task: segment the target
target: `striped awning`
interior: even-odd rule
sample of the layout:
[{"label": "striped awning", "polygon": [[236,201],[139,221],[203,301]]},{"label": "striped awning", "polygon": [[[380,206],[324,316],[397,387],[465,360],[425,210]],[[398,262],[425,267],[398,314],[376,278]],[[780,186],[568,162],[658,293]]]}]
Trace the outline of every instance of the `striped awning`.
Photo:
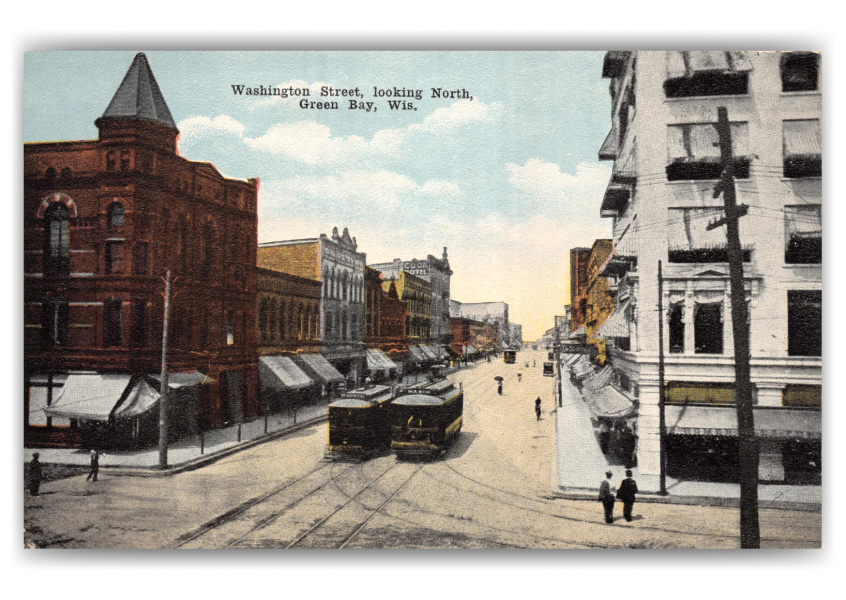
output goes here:
[{"label": "striped awning", "polygon": [[261,388],[273,390],[297,390],[312,386],[315,382],[299,368],[290,357],[280,356],[264,356],[259,358],[259,378]]},{"label": "striped awning", "polygon": [[129,394],[133,376],[129,374],[70,373],[59,395],[45,411],[48,416],[95,421],[108,421],[117,403]]},{"label": "striped awning", "polygon": [[627,313],[629,302],[625,301],[619,305],[611,315],[605,320],[594,334],[594,338],[625,338],[630,337]]},{"label": "striped awning", "polygon": [[583,325],[577,329],[569,335],[569,339],[573,339],[579,337],[583,337],[586,335],[585,330],[585,326]]},{"label": "striped awning", "polygon": [[345,378],[325,357],[319,354],[302,354],[292,358],[294,362],[303,369],[303,371],[315,380],[327,384],[344,382]]},{"label": "striped awning", "polygon": [[594,390],[585,389],[585,399],[591,412],[595,417],[614,418],[624,418],[630,415],[634,408],[633,402],[626,396],[612,385],[607,385]]}]

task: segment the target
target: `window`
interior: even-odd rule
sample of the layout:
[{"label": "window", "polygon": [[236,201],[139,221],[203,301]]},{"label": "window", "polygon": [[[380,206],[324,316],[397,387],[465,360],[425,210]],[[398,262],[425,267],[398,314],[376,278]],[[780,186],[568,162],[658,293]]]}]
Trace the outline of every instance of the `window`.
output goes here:
[{"label": "window", "polygon": [[142,275],[147,273],[149,267],[148,264],[148,242],[139,242],[134,246],[133,255],[133,271],[135,274]]},{"label": "window", "polygon": [[791,120],[783,122],[783,153],[784,157],[783,170],[783,175],[788,178],[821,177],[821,157],[822,151],[820,121],[815,119],[809,120]]},{"label": "window", "polygon": [[817,205],[805,205],[803,206],[786,206],[784,210],[785,214],[785,263],[790,264],[822,264],[822,249],[821,206]]},{"label": "window", "polygon": [[723,354],[723,302],[715,303],[695,303],[694,308],[694,334],[695,354]]},{"label": "window", "polygon": [[821,386],[805,385],[796,385],[788,384],[783,391],[782,398],[782,406],[789,407],[821,407],[822,403],[822,391]]},{"label": "window", "polygon": [[206,223],[203,230],[202,253],[201,276],[205,279],[210,279],[213,269],[213,253],[215,248],[214,237],[214,230],[211,224]]},{"label": "window", "polygon": [[63,168],[60,174],[60,178],[63,179],[70,179],[70,178],[72,174],[71,169],[68,167],[64,167],[66,168]]},{"label": "window", "polygon": [[122,301],[119,299],[109,299],[104,302],[104,344],[106,347],[117,346],[121,346],[123,342]]},{"label": "window", "polygon": [[667,51],[667,78],[664,84],[665,95],[669,98],[703,96],[748,94],[748,72],[751,67],[745,52],[703,51]]},{"label": "window", "polygon": [[[728,262],[727,244],[725,227],[721,226],[709,230],[707,225],[724,216],[724,210],[716,208],[688,208],[678,209],[668,209],[668,260],[672,263],[711,263]],[[751,261],[751,245],[745,244],[742,250],[744,263]],[[740,218],[739,223],[741,240],[748,239],[748,234],[745,230],[748,223]]]},{"label": "window", "polygon": [[[669,181],[683,180],[720,179],[723,170],[719,142],[716,124],[710,123],[669,125],[667,129],[668,164],[666,168],[667,177]],[[740,179],[749,178],[748,123],[730,123],[734,161],[734,177]]]},{"label": "window", "polygon": [[107,153],[106,158],[106,171],[114,171],[116,167],[116,157],[115,152],[112,150]]},{"label": "window", "polygon": [[734,384],[687,382],[669,381],[666,387],[666,403],[671,404],[734,404]]},{"label": "window", "polygon": [[148,319],[147,303],[145,299],[136,298],[132,300],[131,307],[131,315],[130,336],[131,342],[134,347],[144,347],[147,343]]},{"label": "window", "polygon": [[60,277],[69,275],[69,238],[68,233],[69,211],[63,202],[54,202],[44,213],[44,228],[43,268],[45,277]]},{"label": "window", "polygon": [[124,224],[124,207],[122,203],[118,202],[113,202],[108,209],[108,221],[109,227],[115,228],[116,227],[122,227]]},{"label": "window", "polygon": [[819,71],[819,55],[814,53],[796,52],[783,54],[781,58],[781,69],[782,91],[786,92],[805,91],[814,91],[818,89]]},{"label": "window", "polygon": [[670,303],[668,318],[669,340],[669,353],[684,353],[685,335],[684,310],[684,302]]},{"label": "window", "polygon": [[107,242],[105,250],[105,272],[108,274],[117,274],[121,272],[122,268],[122,264],[123,242],[117,241],[112,242]]},{"label": "window", "polygon": [[266,299],[263,299],[260,304],[259,309],[259,330],[262,337],[263,338],[267,337],[268,315],[268,303]]},{"label": "window", "polygon": [[57,174],[55,168],[51,167],[48,167],[45,173],[45,177],[48,181],[52,181],[55,180]]},{"label": "window", "polygon": [[226,311],[226,345],[230,346],[235,344],[235,331],[234,316],[231,311]]},{"label": "window", "polygon": [[128,171],[130,167],[130,151],[121,151],[120,156],[120,171]]},{"label": "window", "polygon": [[821,356],[822,336],[822,300],[821,291],[788,291],[788,356]]},{"label": "window", "polygon": [[42,302],[42,343],[45,348],[63,348],[67,346],[68,321],[68,301],[60,299],[48,298]]}]

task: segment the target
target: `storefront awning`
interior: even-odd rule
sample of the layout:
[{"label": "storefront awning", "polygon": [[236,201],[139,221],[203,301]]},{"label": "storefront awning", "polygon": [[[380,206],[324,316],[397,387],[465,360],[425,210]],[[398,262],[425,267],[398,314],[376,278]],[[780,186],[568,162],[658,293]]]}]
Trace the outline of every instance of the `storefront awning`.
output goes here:
[{"label": "storefront awning", "polygon": [[[714,407],[710,406],[678,406],[666,405],[667,434],[696,435],[737,437],[737,415],[735,406]],[[759,437],[786,439],[821,439],[821,412],[817,410],[803,410],[762,407],[753,407],[753,416],[755,431]]]},{"label": "storefront awning", "polygon": [[291,358],[282,356],[264,356],[259,358],[259,372],[260,386],[265,389],[278,390],[293,390],[302,389],[315,384],[294,362]]},{"label": "storefront awning", "polygon": [[129,393],[129,389],[133,378],[130,374],[70,373],[65,383],[60,394],[45,411],[48,416],[61,417],[72,419],[100,421],[108,421],[116,404]]},{"label": "storefront awning", "polygon": [[327,384],[339,383],[345,380],[342,374],[324,357],[318,354],[302,354],[293,358],[295,363],[302,368],[303,371],[316,381]]},{"label": "storefront awning", "polygon": [[564,356],[562,360],[568,367],[573,365],[584,355],[578,354],[569,354]]},{"label": "storefront awning", "polygon": [[[114,410],[112,416],[116,418],[130,418],[139,416],[152,408],[160,398],[159,392],[149,384],[145,377],[137,378],[137,383],[132,388],[127,396]],[[172,386],[175,387],[183,387],[181,386]],[[166,403],[168,407],[170,403]]]},{"label": "storefront awning", "polygon": [[586,390],[594,391],[611,384],[614,373],[614,369],[609,365],[606,365],[603,369],[584,380],[583,385]]},{"label": "storefront awning", "polygon": [[595,417],[612,418],[624,418],[630,415],[634,407],[632,401],[621,392],[611,385],[607,385],[594,390],[585,389],[585,399],[591,412]]},{"label": "storefront awning", "polygon": [[420,348],[424,355],[430,360],[437,361],[438,359],[438,353],[436,349],[432,346],[428,345],[421,345]]},{"label": "storefront awning", "polygon": [[478,352],[473,345],[467,344],[469,345],[464,346],[462,350],[463,355],[465,356],[477,353]]},{"label": "storefront awning", "polygon": [[[206,375],[195,370],[183,372],[171,372],[168,376],[168,388],[180,388],[204,384],[212,383],[214,380]],[[148,376],[159,384],[162,377],[158,374]]]},{"label": "storefront awning", "polygon": [[627,314],[629,302],[625,301],[617,307],[613,313],[604,321],[594,335],[595,338],[625,338],[630,337]]},{"label": "storefront awning", "polygon": [[580,337],[584,337],[586,336],[585,331],[585,326],[583,325],[569,335],[569,339],[574,339]]},{"label": "storefront awning", "polygon": [[371,370],[388,372],[393,369],[396,370],[398,369],[397,365],[378,349],[370,348],[366,349],[367,361],[367,368]]}]

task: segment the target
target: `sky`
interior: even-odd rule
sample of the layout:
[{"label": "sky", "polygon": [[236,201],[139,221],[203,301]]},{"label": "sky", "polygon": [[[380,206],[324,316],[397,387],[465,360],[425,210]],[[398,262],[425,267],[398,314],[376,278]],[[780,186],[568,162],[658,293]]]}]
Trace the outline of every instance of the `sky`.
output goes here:
[{"label": "sky", "polygon": [[[601,78],[602,52],[439,52],[144,52],[179,130],[179,153],[190,160],[209,161],[227,178],[259,177],[259,242],[315,237],[348,227],[370,263],[440,256],[446,245],[452,270],[451,298],[463,302],[506,301],[512,321],[523,325],[524,340],[539,338],[569,301],[569,249],[611,236],[611,220],[599,218],[599,208],[612,166],[597,159],[598,150],[610,127],[608,80]],[[94,120],[103,113],[137,52],[28,52],[24,61],[24,142],[97,138]],[[232,87],[309,89],[312,102],[338,101],[338,110],[305,109],[298,106],[303,97],[237,95]],[[385,97],[374,97],[374,89],[422,91],[421,98],[398,98],[412,104],[408,110],[391,110]],[[349,108],[349,97],[320,97],[323,87],[360,91],[356,101],[373,103],[371,111]],[[432,98],[432,88],[466,91],[470,97]]]}]

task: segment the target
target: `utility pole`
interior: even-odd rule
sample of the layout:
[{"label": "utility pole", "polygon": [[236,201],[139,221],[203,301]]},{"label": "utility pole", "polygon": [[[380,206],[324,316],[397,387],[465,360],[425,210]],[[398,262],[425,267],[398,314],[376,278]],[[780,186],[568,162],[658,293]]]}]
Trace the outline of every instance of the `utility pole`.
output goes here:
[{"label": "utility pole", "polygon": [[719,107],[717,125],[723,169],[720,183],[715,193],[715,197],[722,191],[726,217],[708,225],[709,230],[725,223],[730,274],[732,324],[734,341],[735,377],[735,399],[737,414],[739,445],[740,485],[740,514],[741,548],[760,548],[758,505],[758,482],[759,452],[758,441],[755,435],[750,378],[750,348],[748,314],[745,296],[742,247],[740,243],[738,219],[745,214],[749,207],[737,205],[734,181],[734,161],[730,125],[726,107]]},{"label": "utility pole", "polygon": [[167,357],[167,351],[171,287],[171,272],[168,268],[166,275],[164,298],[164,307],[160,387],[159,412],[159,467],[163,469],[167,467],[168,437],[168,402],[169,380]]},{"label": "utility pole", "polygon": [[560,338],[560,331],[558,319],[554,315],[555,325],[555,340],[554,347],[555,369],[555,396],[557,396],[557,403],[560,408],[563,402],[561,392],[561,375],[560,352],[561,347]]},{"label": "utility pole", "polygon": [[666,399],[665,376],[664,340],[663,290],[662,261],[658,260],[658,325],[659,347],[658,369],[659,389],[659,488],[658,495],[667,496],[666,479],[666,428],[665,407]]}]

